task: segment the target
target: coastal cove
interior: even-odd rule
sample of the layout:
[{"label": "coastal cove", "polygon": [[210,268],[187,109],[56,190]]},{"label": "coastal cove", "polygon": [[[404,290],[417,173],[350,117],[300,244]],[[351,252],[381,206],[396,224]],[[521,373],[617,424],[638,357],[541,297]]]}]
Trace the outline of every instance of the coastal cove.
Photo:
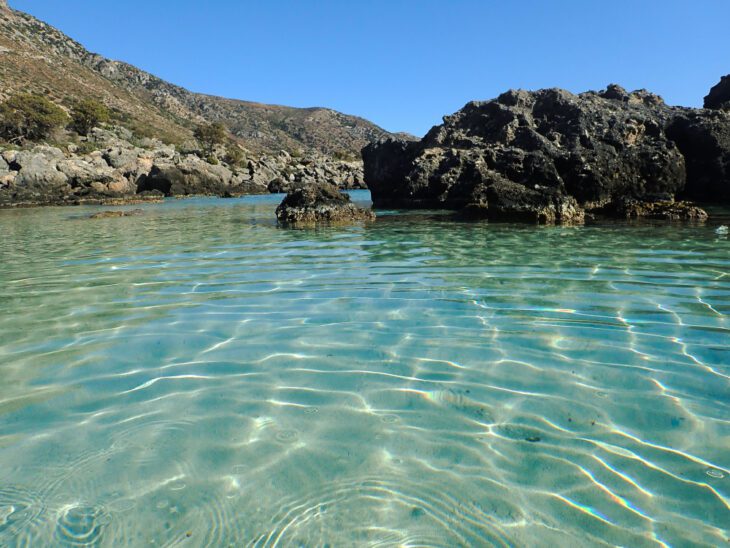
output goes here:
[{"label": "coastal cove", "polygon": [[730,45],[725,38],[730,2],[646,2],[440,1],[86,2],[79,0],[0,0],[0,548],[250,547],[344,548],[696,548],[730,547]]},{"label": "coastal cove", "polygon": [[[730,241],[718,226],[730,224],[728,208],[708,208],[708,223],[600,221],[576,227],[457,221],[450,212],[381,210],[373,224],[300,230],[280,229],[274,216],[281,194],[228,199],[196,198],[114,208],[142,213],[131,217],[89,219],[104,208],[87,206],[0,210],[0,306],[0,546],[70,546],[169,545],[187,541],[196,546],[531,545],[719,546],[729,539],[730,459],[727,452],[730,375]],[[354,204],[369,207],[368,191],[351,192]]]}]

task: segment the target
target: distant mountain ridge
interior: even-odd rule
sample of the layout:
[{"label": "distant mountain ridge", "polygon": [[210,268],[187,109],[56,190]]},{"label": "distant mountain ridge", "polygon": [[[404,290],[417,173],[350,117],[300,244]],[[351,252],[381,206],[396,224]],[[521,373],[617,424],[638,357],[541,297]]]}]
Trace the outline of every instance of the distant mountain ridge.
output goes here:
[{"label": "distant mountain ridge", "polygon": [[89,51],[83,46],[60,31],[30,15],[8,8],[6,0],[0,0],[0,100],[15,92],[29,91],[43,94],[67,107],[75,100],[90,97],[102,100],[110,106],[120,120],[137,133],[179,143],[189,139],[195,123],[220,122],[226,125],[245,147],[255,152],[294,151],[317,151],[328,155],[341,154],[359,155],[363,146],[391,134],[367,120],[325,108],[297,108],[256,103],[195,93],[164,80],[124,62],[111,60]]}]

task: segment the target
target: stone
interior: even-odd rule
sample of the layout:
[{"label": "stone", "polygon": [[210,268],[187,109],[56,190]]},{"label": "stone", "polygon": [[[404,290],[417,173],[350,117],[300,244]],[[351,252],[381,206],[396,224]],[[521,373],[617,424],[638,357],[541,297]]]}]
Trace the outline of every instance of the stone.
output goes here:
[{"label": "stone", "polygon": [[678,113],[667,126],[667,135],[674,140],[685,159],[687,172],[687,185],[679,195],[684,198],[724,204],[730,204],[730,112],[710,110],[693,110],[687,109]]},{"label": "stone", "polygon": [[226,167],[219,165],[212,165],[202,159],[192,156],[176,162],[162,161],[156,161],[147,177],[143,178],[138,185],[138,192],[157,190],[167,196],[182,195],[222,195],[230,190],[229,186],[233,178],[233,173]]},{"label": "stone", "polygon": [[136,210],[122,211],[105,211],[94,214],[89,217],[91,219],[96,219],[115,218],[135,216],[143,215],[144,211],[140,209],[134,209]]},{"label": "stone", "polygon": [[42,145],[34,147],[31,151],[23,151],[16,153],[12,163],[17,169],[18,173],[15,184],[20,190],[32,193],[41,193],[47,191],[54,191],[67,185],[68,177],[58,169],[59,162],[65,160],[64,152],[54,147]]},{"label": "stone", "polygon": [[708,219],[708,214],[702,209],[688,202],[678,201],[680,202],[668,201],[646,202],[628,199],[621,199],[609,205],[608,209],[611,216],[616,217],[630,219],[653,219],[675,221],[704,221]]},{"label": "stone", "polygon": [[102,165],[92,157],[83,158],[75,157],[74,158],[64,159],[58,163],[58,170],[66,176],[69,184],[73,187],[90,186],[92,182],[96,182],[106,184],[118,181],[123,178],[122,174],[110,167],[105,163]]},{"label": "stone", "polygon": [[[11,171],[4,174],[0,174],[0,188],[6,189],[11,187],[15,185],[15,180],[17,177],[17,172]],[[2,200],[0,197],[0,203]]]},{"label": "stone", "polygon": [[1,152],[0,151],[0,156],[8,165],[13,164],[14,164],[17,153],[17,151],[13,150],[6,150]]},{"label": "stone", "polygon": [[137,170],[138,164],[138,157],[142,151],[140,149],[128,148],[118,146],[107,148],[103,153],[103,158],[108,164],[110,166],[116,169],[120,169],[126,172],[132,172]]},{"label": "stone", "polygon": [[602,91],[576,95],[560,89],[548,89],[535,92],[512,90],[491,101],[469,103],[454,115],[445,117],[442,125],[434,127],[419,143],[389,138],[367,146],[363,151],[365,182],[370,187],[375,207],[471,209],[472,213],[480,211],[489,217],[544,222],[581,222],[585,209],[600,207],[620,197],[641,200],[657,194],[675,195],[684,189],[686,181],[685,159],[677,146],[666,134],[664,127],[672,112],[659,97],[643,90],[630,93],[615,84]]},{"label": "stone", "polygon": [[714,109],[730,111],[730,75],[722,77],[719,83],[715,85],[704,99],[704,107],[707,109]]},{"label": "stone", "polygon": [[320,224],[333,225],[340,225],[367,222],[375,220],[375,215],[372,211],[355,206],[350,200],[349,195],[343,193],[333,184],[319,184],[298,188],[291,191],[277,208],[276,213],[277,219],[282,225],[291,226],[312,226]]}]

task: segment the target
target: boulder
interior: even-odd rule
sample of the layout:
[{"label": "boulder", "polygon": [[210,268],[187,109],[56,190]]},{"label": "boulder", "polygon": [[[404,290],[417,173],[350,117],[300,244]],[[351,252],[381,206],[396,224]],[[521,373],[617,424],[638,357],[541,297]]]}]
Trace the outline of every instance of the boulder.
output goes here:
[{"label": "boulder", "polygon": [[276,215],[279,222],[284,225],[295,226],[312,226],[320,224],[340,225],[372,221],[376,218],[372,211],[357,207],[350,200],[349,195],[340,192],[336,186],[331,184],[320,184],[301,187],[291,191],[277,208]]},{"label": "boulder", "polygon": [[107,164],[115,169],[119,169],[126,173],[132,172],[136,172],[138,165],[138,158],[143,151],[139,149],[117,146],[108,148],[103,153],[103,157]]},{"label": "boulder", "polygon": [[58,148],[42,145],[35,147],[31,150],[16,153],[11,164],[19,172],[14,183],[19,190],[34,194],[57,190],[67,186],[68,178],[59,168],[59,163],[65,160],[63,152]]},{"label": "boulder", "polygon": [[198,157],[191,156],[177,161],[156,161],[153,166],[148,176],[141,179],[138,185],[137,191],[142,192],[156,190],[167,196],[182,195],[222,195],[230,191],[230,184],[233,178],[233,173],[226,167],[219,165],[212,165]]},{"label": "boulder", "polygon": [[730,112],[707,110],[694,110],[686,109],[678,113],[667,126],[667,135],[676,142],[686,161],[687,177],[687,184],[681,196],[686,198],[711,202],[730,204]]},{"label": "boulder", "polygon": [[642,90],[631,93],[614,84],[602,92],[588,92],[578,96],[557,88],[531,92],[510,90],[493,101],[472,102],[434,128],[418,143],[389,138],[367,146],[363,151],[365,178],[376,207],[472,209],[474,204],[482,204],[489,217],[522,218],[545,222],[577,222],[583,215],[582,209],[600,207],[620,197],[644,200],[656,195],[674,195],[684,189],[686,178],[684,158],[673,141],[667,137],[663,127],[673,112],[659,97]]},{"label": "boulder", "polygon": [[[10,171],[5,173],[0,173],[0,189],[7,189],[15,185],[15,180],[17,177],[17,172]],[[0,202],[3,202],[2,197],[0,194]]]},{"label": "boulder", "polygon": [[118,171],[109,166],[98,157],[88,156],[90,157],[75,157],[63,160],[58,163],[58,170],[66,176],[69,184],[74,188],[79,187],[89,187],[93,183],[99,183],[103,185],[117,182],[124,181],[123,175]]},{"label": "boulder", "polygon": [[714,109],[730,111],[730,74],[721,78],[720,82],[713,87],[704,99],[704,107],[707,109]]}]

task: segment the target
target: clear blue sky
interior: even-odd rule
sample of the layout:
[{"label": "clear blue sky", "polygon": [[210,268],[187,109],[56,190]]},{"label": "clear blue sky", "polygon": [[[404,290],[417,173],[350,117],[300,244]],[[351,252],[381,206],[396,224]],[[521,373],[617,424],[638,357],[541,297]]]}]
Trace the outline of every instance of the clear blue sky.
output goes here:
[{"label": "clear blue sky", "polygon": [[712,85],[730,71],[730,0],[153,0],[10,0],[11,6],[30,13],[54,25],[95,52],[133,64],[194,91],[242,99],[295,106],[325,106],[367,118],[390,130],[421,134],[472,99],[489,99],[510,88],[532,89],[556,86],[578,92],[615,82],[631,89],[644,87],[663,95],[668,103],[697,106]]}]

